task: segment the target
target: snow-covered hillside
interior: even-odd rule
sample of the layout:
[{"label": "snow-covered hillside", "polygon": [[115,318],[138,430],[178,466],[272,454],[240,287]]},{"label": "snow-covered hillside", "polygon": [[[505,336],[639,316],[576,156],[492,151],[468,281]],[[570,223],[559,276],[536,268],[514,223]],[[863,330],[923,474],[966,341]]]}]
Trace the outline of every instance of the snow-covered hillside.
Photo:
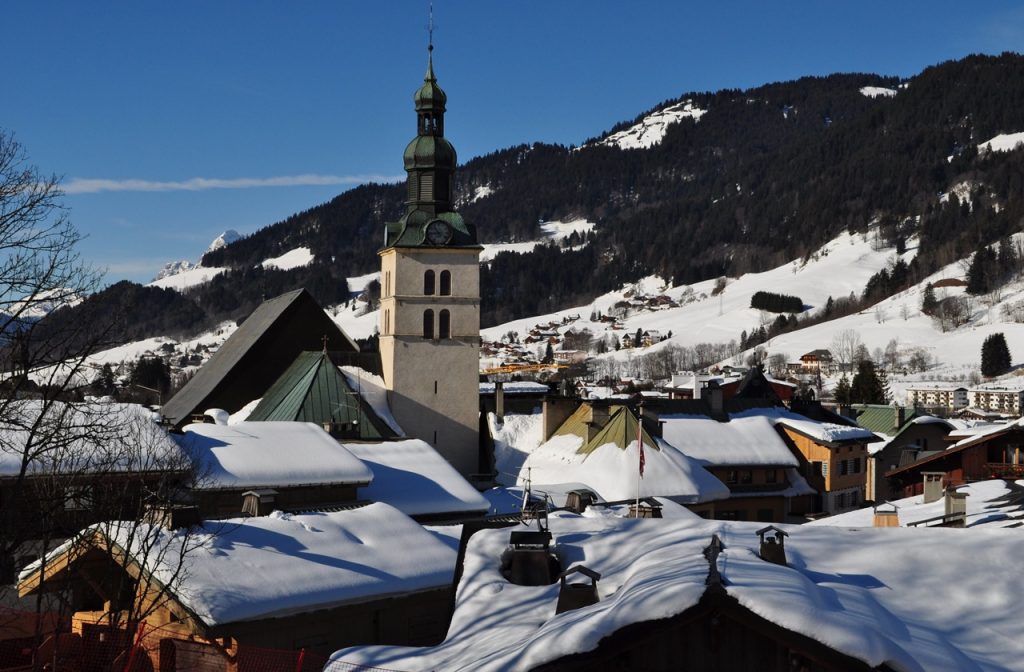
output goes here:
[{"label": "snow-covered hillside", "polygon": [[597,143],[612,146],[622,149],[645,149],[660,144],[664,137],[668,126],[688,118],[697,121],[708,111],[696,107],[691,100],[687,100],[667,107],[652,113],[630,128],[612,134]]},{"label": "snow-covered hillside", "polygon": [[567,222],[554,221],[541,223],[540,227],[544,236],[541,240],[512,243],[492,243],[484,244],[480,258],[480,262],[486,262],[491,260],[501,252],[511,252],[519,254],[525,254],[530,252],[539,245],[551,242],[556,242],[566,239],[574,233],[585,234],[591,232],[596,225],[584,219],[577,219]]},{"label": "snow-covered hillside", "polygon": [[[772,270],[727,280],[721,293],[714,294],[717,279],[672,288],[655,277],[600,297],[590,304],[498,325],[483,331],[484,340],[497,341],[511,331],[523,336],[538,324],[560,323],[559,331],[589,329],[596,338],[615,339],[641,331],[655,330],[671,337],[649,347],[606,352],[597,358],[626,362],[669,347],[738,341],[741,333],[770,323],[777,315],[750,308],[751,295],[760,290],[801,297],[809,315],[822,309],[830,296],[834,299],[861,294],[869,277],[896,260],[895,249],[880,247],[874,234],[843,234],[823,247],[806,261],[798,260]],[[789,362],[812,350],[831,347],[837,334],[853,329],[871,353],[895,340],[904,358],[915,352],[924,352],[932,364],[928,372],[903,379],[890,376],[890,384],[897,399],[909,380],[944,378],[964,380],[979,367],[981,343],[989,334],[1004,332],[1015,362],[1024,359],[1024,325],[1013,320],[1024,319],[1024,281],[1013,282],[992,297],[968,297],[961,285],[937,288],[937,298],[965,296],[971,316],[965,325],[944,331],[936,320],[920,312],[926,282],[964,279],[966,264],[960,261],[945,267],[921,283],[861,312],[774,337],[762,346],[768,354],[784,354]],[[665,295],[679,306],[657,309],[632,305],[635,296]],[[618,313],[615,329],[610,322],[591,321],[592,315]],[[915,254],[917,244],[912,240],[902,258],[909,262]]]}]

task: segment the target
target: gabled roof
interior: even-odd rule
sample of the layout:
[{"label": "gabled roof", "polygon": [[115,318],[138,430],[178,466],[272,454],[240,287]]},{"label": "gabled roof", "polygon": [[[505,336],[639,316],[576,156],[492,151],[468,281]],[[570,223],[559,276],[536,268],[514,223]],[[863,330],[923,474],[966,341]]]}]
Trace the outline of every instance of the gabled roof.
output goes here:
[{"label": "gabled roof", "polygon": [[322,426],[327,423],[353,427],[353,438],[373,440],[397,436],[377,415],[371,407],[351,386],[327,352],[301,352],[291,365],[273,384],[246,420],[251,421],[288,421],[311,422]]},{"label": "gabled roof", "polygon": [[[275,512],[268,516],[208,521],[190,530],[169,531],[141,524],[113,522],[87,528],[75,541],[94,546],[109,540],[127,570],[140,567],[167,588],[172,612],[189,614],[200,632],[231,623],[279,617],[371,601],[395,595],[444,588],[451,584],[456,558],[455,551],[417,523],[388,504],[376,503],[359,508],[321,513],[290,514]],[[45,580],[57,586],[68,567],[84,557],[75,543],[68,543],[48,554]],[[38,590],[39,572],[37,564],[33,570],[21,572],[19,589],[22,595]]]},{"label": "gabled roof", "polygon": [[916,408],[905,409],[904,422],[896,429],[897,408],[889,405],[862,404],[852,406],[857,424],[873,432],[891,435],[903,430],[912,420],[924,414]]},{"label": "gabled roof", "polygon": [[331,350],[358,352],[358,347],[329,317],[308,291],[299,289],[265,301],[238,328],[195,375],[160,411],[178,429],[189,422],[193,414],[202,413],[211,408],[220,408],[232,412],[261,395],[292,362],[299,352],[322,348],[324,336]]},{"label": "gabled roof", "polygon": [[962,440],[947,449],[928,456],[906,465],[902,465],[886,474],[891,475],[908,471],[948,456],[957,454],[969,448],[984,444],[991,440],[1012,432],[1024,432],[1024,417],[1022,419],[1002,425],[998,425]]}]

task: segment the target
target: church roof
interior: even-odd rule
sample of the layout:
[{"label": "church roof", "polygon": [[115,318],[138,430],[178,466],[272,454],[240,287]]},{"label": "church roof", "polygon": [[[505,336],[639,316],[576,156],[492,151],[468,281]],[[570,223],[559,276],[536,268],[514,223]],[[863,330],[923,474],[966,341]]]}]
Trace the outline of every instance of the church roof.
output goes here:
[{"label": "church roof", "polygon": [[291,364],[299,352],[321,348],[325,336],[330,349],[358,353],[358,347],[329,317],[308,291],[299,289],[265,301],[251,314],[178,393],[162,407],[161,414],[179,428],[188,423],[194,413],[202,413],[211,408],[219,408],[233,412],[264,392]]},{"label": "church roof", "polygon": [[246,420],[253,421],[294,421],[355,427],[352,438],[369,439],[391,438],[397,435],[375,414],[372,409],[351,386],[327,353],[321,352],[301,352],[292,364],[267,391],[260,402]]}]

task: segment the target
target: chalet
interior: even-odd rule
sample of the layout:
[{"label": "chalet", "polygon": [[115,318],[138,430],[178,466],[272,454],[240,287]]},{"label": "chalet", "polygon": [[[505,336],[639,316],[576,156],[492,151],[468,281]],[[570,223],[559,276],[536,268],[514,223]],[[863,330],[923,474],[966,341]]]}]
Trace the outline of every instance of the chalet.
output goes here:
[{"label": "chalet", "polygon": [[188,489],[193,467],[150,410],[138,405],[90,401],[79,403],[54,402],[47,404],[34,400],[8,401],[8,419],[0,428],[0,510],[9,513],[0,517],[0,536],[3,552],[0,556],[0,574],[10,582],[14,570],[35,559],[45,541],[61,541],[86,525],[127,512],[141,512],[147,493],[172,493]]},{"label": "chalet", "polygon": [[899,492],[891,488],[885,473],[943,450],[948,446],[947,438],[951,431],[965,425],[963,420],[949,420],[931,416],[922,415],[915,417],[903,425],[889,441],[875,444],[869,450],[866,499],[873,501],[881,501],[893,499],[900,496]]},{"label": "chalet", "polygon": [[817,349],[804,354],[799,358],[805,373],[816,373],[820,372],[823,375],[830,375],[835,372],[836,368],[832,353],[826,349]]},{"label": "chalet", "polygon": [[968,388],[954,383],[930,382],[909,386],[906,390],[906,402],[908,406],[932,409],[940,409],[949,414],[969,406]]},{"label": "chalet", "polygon": [[267,389],[291,366],[302,352],[329,349],[339,357],[357,357],[358,347],[334,322],[306,289],[289,292],[264,302],[249,316],[184,387],[162,407],[161,414],[177,429],[201,417],[208,408],[221,408],[233,413]]},{"label": "chalet", "polygon": [[575,364],[585,362],[588,356],[587,351],[577,350],[568,350],[561,349],[553,351],[553,355],[556,362],[563,364]]},{"label": "chalet", "polygon": [[905,496],[910,496],[923,493],[925,472],[942,474],[942,482],[945,487],[994,478],[1021,478],[1024,474],[1024,427],[1020,421],[992,426],[974,435],[961,440],[941,452],[925,455],[912,463],[899,466],[885,474],[892,482],[890,487]]},{"label": "chalet", "polygon": [[729,498],[716,504],[715,515],[716,519],[779,522],[790,516],[813,512],[816,492],[799,471],[800,463],[774,427],[775,408],[751,409],[718,417],[695,413],[690,404],[666,403],[654,407],[664,440],[698,461],[729,489]]},{"label": "chalet", "polygon": [[[201,670],[235,670],[247,647],[308,650],[317,654],[355,643],[425,644],[442,640],[448,616],[455,551],[396,509],[380,503],[332,512],[231,519],[171,530],[113,524],[88,528],[20,575],[18,590],[21,596],[59,590],[73,595],[72,640],[62,643],[67,648],[97,652],[96,641],[122,641],[125,622],[139,623],[152,633],[145,647],[149,670],[191,670],[199,655],[208,660]],[[92,657],[88,662],[98,669],[115,661]],[[123,669],[128,661],[121,659],[115,669]]]},{"label": "chalet", "polygon": [[709,386],[716,385],[722,390],[724,399],[729,400],[735,397],[768,399],[780,405],[791,401],[797,388],[795,384],[768,376],[758,367],[740,372],[728,371],[721,375],[699,374],[692,372],[673,373],[671,385],[664,389],[672,399],[699,399],[704,396]]},{"label": "chalet", "polygon": [[[997,634],[1014,631],[1016,615],[1013,609],[989,610],[979,619],[978,604],[1015,604],[1024,599],[1024,582],[993,580],[993,576],[1013,575],[1024,547],[1020,534],[986,535],[983,543],[970,534],[949,534],[949,530],[857,529],[799,526],[764,527],[755,523],[725,523],[682,518],[639,520],[582,517],[565,513],[548,518],[549,550],[561,563],[550,585],[519,587],[501,571],[500,557],[510,548],[512,536],[528,528],[481,530],[468,539],[451,627],[444,643],[424,648],[374,646],[336,651],[325,672],[382,667],[405,670],[487,669],[500,670],[729,670],[845,672],[915,670],[942,671],[1019,669],[1024,653],[1024,640]],[[928,609],[939,595],[942,609]],[[980,561],[991,571],[975,571]]]},{"label": "chalet", "polygon": [[831,514],[863,505],[866,499],[868,444],[881,440],[871,432],[858,426],[813,420],[794,414],[780,416],[775,422],[801,464],[801,471],[820,492],[820,511]]}]

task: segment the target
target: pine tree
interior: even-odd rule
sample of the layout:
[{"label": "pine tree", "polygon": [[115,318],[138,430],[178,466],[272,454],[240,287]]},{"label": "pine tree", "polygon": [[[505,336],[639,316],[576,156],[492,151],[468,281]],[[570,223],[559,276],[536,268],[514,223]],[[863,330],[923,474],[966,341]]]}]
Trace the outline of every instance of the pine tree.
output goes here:
[{"label": "pine tree", "polygon": [[981,353],[981,374],[986,377],[994,377],[1006,372],[1010,369],[1012,365],[1010,353],[1003,332],[998,332],[987,337],[983,343]]},{"label": "pine tree", "polygon": [[880,404],[885,402],[885,393],[872,361],[868,359],[859,362],[857,372],[854,376],[850,388],[850,399],[852,403]]},{"label": "pine tree", "polygon": [[933,285],[929,282],[925,287],[920,311],[926,315],[933,315],[938,306],[938,302],[936,298]]},{"label": "pine tree", "polygon": [[835,400],[837,404],[846,405],[851,403],[851,390],[849,382],[845,374],[843,374],[838,383],[835,390]]},{"label": "pine tree", "polygon": [[968,270],[968,274],[966,291],[973,295],[986,294],[992,287],[991,278],[995,261],[995,253],[987,246],[978,250],[973,257]]}]

